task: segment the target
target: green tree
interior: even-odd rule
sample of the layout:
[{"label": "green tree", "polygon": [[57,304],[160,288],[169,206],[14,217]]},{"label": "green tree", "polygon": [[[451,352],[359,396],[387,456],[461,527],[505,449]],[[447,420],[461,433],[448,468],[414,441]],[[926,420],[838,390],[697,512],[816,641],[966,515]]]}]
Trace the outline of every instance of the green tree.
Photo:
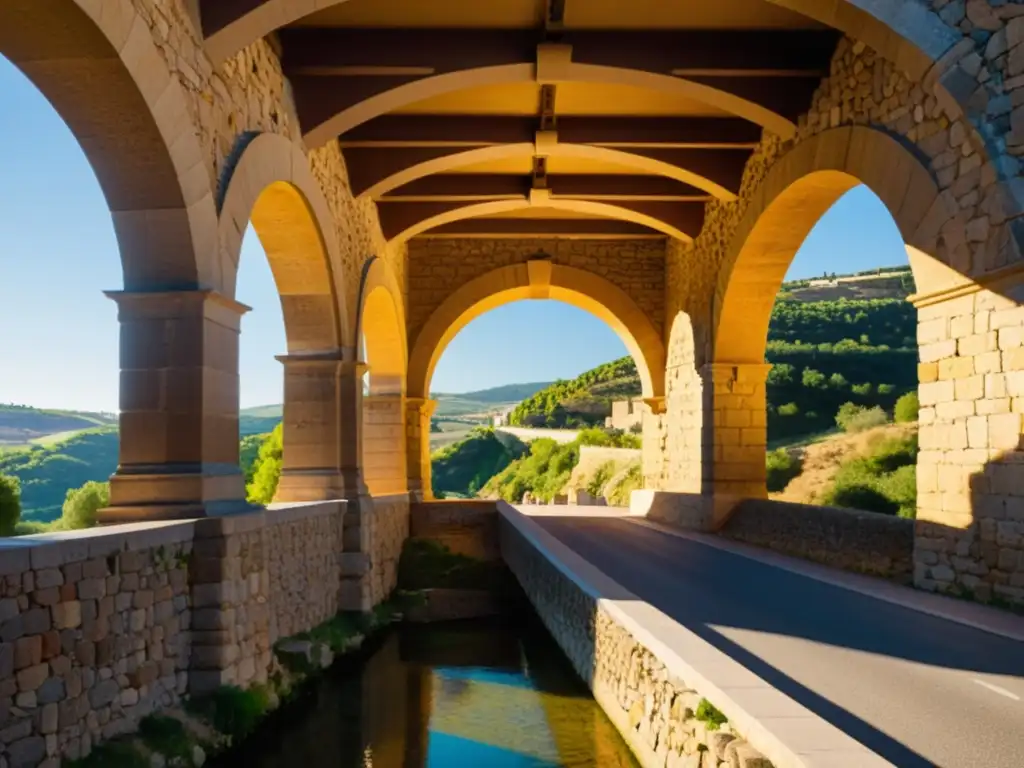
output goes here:
[{"label": "green tree", "polygon": [[794,381],[795,373],[794,366],[786,363],[780,363],[773,366],[770,370],[767,377],[767,382],[769,386],[777,386],[790,384]]},{"label": "green tree", "polygon": [[919,403],[917,391],[913,391],[905,394],[898,399],[894,408],[894,420],[899,423],[906,422],[917,422],[919,415]]},{"label": "green tree", "polygon": [[842,374],[838,373],[833,373],[829,378],[829,386],[836,390],[848,388],[848,382]]},{"label": "green tree", "polygon": [[826,376],[818,370],[811,368],[805,368],[802,373],[802,384],[806,387],[821,389],[826,387]]},{"label": "green tree", "polygon": [[76,530],[95,526],[98,511],[110,504],[110,488],[108,482],[89,481],[80,487],[68,490],[62,509],[61,517],[52,525],[52,530]]},{"label": "green tree", "polygon": [[797,416],[801,411],[796,403],[789,403],[778,406],[778,414],[781,416]]},{"label": "green tree", "polygon": [[254,465],[252,482],[247,486],[247,496],[249,501],[256,504],[270,504],[275,494],[281,473],[283,450],[283,424],[278,424],[261,445]]},{"label": "green tree", "polygon": [[15,477],[0,475],[0,536],[10,536],[15,532],[15,528],[21,517],[21,506],[20,481]]}]

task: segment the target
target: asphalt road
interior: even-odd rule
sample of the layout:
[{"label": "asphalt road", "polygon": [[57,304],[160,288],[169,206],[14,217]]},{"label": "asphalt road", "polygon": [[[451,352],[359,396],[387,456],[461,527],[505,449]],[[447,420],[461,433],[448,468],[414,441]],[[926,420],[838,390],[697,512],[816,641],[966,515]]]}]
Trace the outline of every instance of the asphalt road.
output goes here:
[{"label": "asphalt road", "polygon": [[733,657],[747,668],[897,766],[1024,768],[1024,643],[909,609],[712,547],[623,520],[604,517],[537,517],[533,519],[626,588]]}]

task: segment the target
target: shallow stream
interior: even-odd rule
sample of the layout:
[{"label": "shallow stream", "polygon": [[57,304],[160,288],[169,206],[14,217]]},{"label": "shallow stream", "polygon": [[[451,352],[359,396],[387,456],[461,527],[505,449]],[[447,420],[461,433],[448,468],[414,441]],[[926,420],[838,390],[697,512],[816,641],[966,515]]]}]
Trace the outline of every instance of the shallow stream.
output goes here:
[{"label": "shallow stream", "polygon": [[635,768],[636,763],[623,741],[538,620],[533,617],[398,628],[355,657],[344,659],[297,700],[273,716],[247,744],[218,761],[216,765],[261,768],[505,768]]}]

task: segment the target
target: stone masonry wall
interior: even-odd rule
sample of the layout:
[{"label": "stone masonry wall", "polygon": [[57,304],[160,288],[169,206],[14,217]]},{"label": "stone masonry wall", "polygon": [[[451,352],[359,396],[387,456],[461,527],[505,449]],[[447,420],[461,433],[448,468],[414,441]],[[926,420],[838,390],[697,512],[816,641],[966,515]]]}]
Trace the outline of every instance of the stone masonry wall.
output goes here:
[{"label": "stone masonry wall", "polygon": [[140,718],[159,708],[175,704],[188,689],[192,621],[188,577],[192,545],[190,524],[121,533],[102,532],[47,541],[16,541],[0,545],[0,760],[6,766],[57,766],[61,757],[75,759],[89,753],[92,745],[133,729]]},{"label": "stone masonry wall", "polygon": [[550,255],[554,263],[587,271],[605,278],[628,294],[647,315],[658,331],[663,328],[664,306],[663,284],[665,245],[660,240],[618,240],[430,238],[410,241],[407,270],[409,290],[407,317],[408,336],[411,349],[419,332],[431,314],[457,288],[492,270],[511,265],[525,263],[540,250]]},{"label": "stone masonry wall", "polygon": [[7,768],[41,765],[56,767],[61,758],[78,759],[101,741],[133,730],[143,716],[178,703],[184,694],[203,694],[222,684],[245,685],[266,680],[272,664],[271,647],[278,639],[313,628],[339,611],[342,501],[289,506],[231,517],[119,526],[76,532],[0,540],[0,764]]},{"label": "stone masonry wall", "polygon": [[847,570],[882,577],[901,583],[910,583],[913,573],[914,521],[870,512],[815,506],[760,499],[747,499],[738,504],[720,534],[725,537]]},{"label": "stone masonry wall", "polygon": [[597,600],[557,567],[508,521],[500,521],[501,552],[540,617],[574,667],[645,768],[710,768],[754,765],[768,768],[773,765],[725,724],[720,730],[710,730],[695,716],[702,694],[671,674],[657,656],[639,642]]}]

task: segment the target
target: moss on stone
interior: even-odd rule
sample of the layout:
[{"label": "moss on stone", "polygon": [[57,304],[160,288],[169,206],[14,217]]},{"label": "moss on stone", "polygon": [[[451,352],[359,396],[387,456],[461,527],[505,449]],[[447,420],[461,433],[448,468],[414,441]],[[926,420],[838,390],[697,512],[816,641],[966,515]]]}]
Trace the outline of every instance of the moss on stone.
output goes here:
[{"label": "moss on stone", "polygon": [[726,716],[706,699],[701,698],[695,715],[696,719],[704,723],[708,731],[713,731],[717,730],[728,721]]},{"label": "moss on stone", "polygon": [[435,588],[496,590],[501,588],[503,579],[503,569],[500,565],[453,552],[446,546],[430,539],[410,538],[405,541],[399,563],[398,574],[399,586],[404,590],[418,590]]}]

